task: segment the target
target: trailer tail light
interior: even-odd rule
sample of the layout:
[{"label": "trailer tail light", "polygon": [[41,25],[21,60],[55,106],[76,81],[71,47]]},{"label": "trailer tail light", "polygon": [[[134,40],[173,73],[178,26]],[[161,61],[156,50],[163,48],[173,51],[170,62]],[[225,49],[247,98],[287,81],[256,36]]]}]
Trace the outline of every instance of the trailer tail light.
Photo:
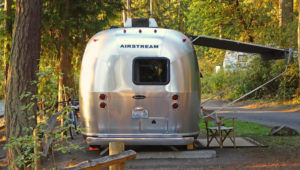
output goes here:
[{"label": "trailer tail light", "polygon": [[186,38],[182,38],[184,39],[181,41],[186,42]]},{"label": "trailer tail light", "polygon": [[142,33],[142,31],[143,30],[139,29],[139,33]]},{"label": "trailer tail light", "polygon": [[178,95],[173,95],[172,98],[174,100],[178,100],[179,95],[178,97]]},{"label": "trailer tail light", "polygon": [[157,33],[157,31],[158,30],[154,29],[154,33]]},{"label": "trailer tail light", "polygon": [[102,100],[104,100],[106,97],[106,95],[104,94],[100,94],[99,98]]},{"label": "trailer tail light", "polygon": [[100,108],[105,108],[106,107],[106,103],[102,102],[100,104]]},{"label": "trailer tail light", "polygon": [[99,151],[101,149],[98,147],[94,147],[90,146],[89,149],[91,151]]},{"label": "trailer tail light", "polygon": [[126,30],[124,28],[123,33],[126,33]]},{"label": "trailer tail light", "polygon": [[171,106],[175,109],[176,109],[180,106],[176,103],[175,103]]}]

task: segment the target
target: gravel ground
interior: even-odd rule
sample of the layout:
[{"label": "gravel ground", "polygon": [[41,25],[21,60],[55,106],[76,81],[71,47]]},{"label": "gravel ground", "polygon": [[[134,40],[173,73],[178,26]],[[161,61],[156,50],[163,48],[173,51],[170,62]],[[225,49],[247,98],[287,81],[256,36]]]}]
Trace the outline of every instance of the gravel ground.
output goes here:
[{"label": "gravel ground", "polygon": [[222,116],[227,117],[235,117],[240,120],[252,122],[254,122],[267,126],[271,127],[275,126],[279,126],[283,125],[287,126],[296,130],[300,130],[300,114],[299,112],[295,113],[278,113],[274,112],[276,113],[254,113],[256,114],[250,113],[227,113],[221,114]]}]

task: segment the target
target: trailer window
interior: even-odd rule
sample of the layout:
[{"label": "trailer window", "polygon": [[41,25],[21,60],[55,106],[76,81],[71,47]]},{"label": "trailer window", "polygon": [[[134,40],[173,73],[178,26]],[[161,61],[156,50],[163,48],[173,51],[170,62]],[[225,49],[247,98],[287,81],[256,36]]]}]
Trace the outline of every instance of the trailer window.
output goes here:
[{"label": "trailer window", "polygon": [[133,82],[138,85],[165,85],[169,83],[170,77],[170,63],[169,59],[161,57],[138,57],[134,59],[133,64]]}]

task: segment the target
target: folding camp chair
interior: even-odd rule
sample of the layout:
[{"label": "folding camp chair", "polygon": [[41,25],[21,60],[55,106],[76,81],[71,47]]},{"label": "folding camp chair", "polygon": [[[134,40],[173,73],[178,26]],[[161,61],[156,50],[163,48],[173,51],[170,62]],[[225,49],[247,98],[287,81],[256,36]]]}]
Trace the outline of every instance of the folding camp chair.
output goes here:
[{"label": "folding camp chair", "polygon": [[[227,137],[231,140],[234,146],[234,148],[236,148],[235,133],[235,118],[226,118],[218,117],[214,111],[205,109],[203,109],[203,115],[206,127],[207,146],[208,148],[214,138],[216,140],[220,147],[221,148],[223,148],[223,144]],[[232,121],[232,127],[228,127],[224,126],[224,120],[228,120],[231,119]],[[211,122],[210,124],[208,123]]]}]

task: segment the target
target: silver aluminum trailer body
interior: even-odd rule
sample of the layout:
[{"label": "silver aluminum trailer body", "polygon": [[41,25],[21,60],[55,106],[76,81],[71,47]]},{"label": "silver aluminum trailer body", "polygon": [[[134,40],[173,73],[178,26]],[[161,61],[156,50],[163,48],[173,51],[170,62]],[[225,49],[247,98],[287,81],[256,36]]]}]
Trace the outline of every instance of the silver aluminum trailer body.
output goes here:
[{"label": "silver aluminum trailer body", "polygon": [[80,95],[81,117],[83,128],[83,133],[89,145],[106,145],[112,141],[122,141],[127,144],[138,145],[184,145],[191,144],[199,132],[200,94],[200,84],[198,64],[196,55],[192,44],[188,37],[177,31],[173,30],[158,28],[138,28],[118,28],[106,30],[98,33],[91,38],[87,45],[82,62],[80,80]]}]

